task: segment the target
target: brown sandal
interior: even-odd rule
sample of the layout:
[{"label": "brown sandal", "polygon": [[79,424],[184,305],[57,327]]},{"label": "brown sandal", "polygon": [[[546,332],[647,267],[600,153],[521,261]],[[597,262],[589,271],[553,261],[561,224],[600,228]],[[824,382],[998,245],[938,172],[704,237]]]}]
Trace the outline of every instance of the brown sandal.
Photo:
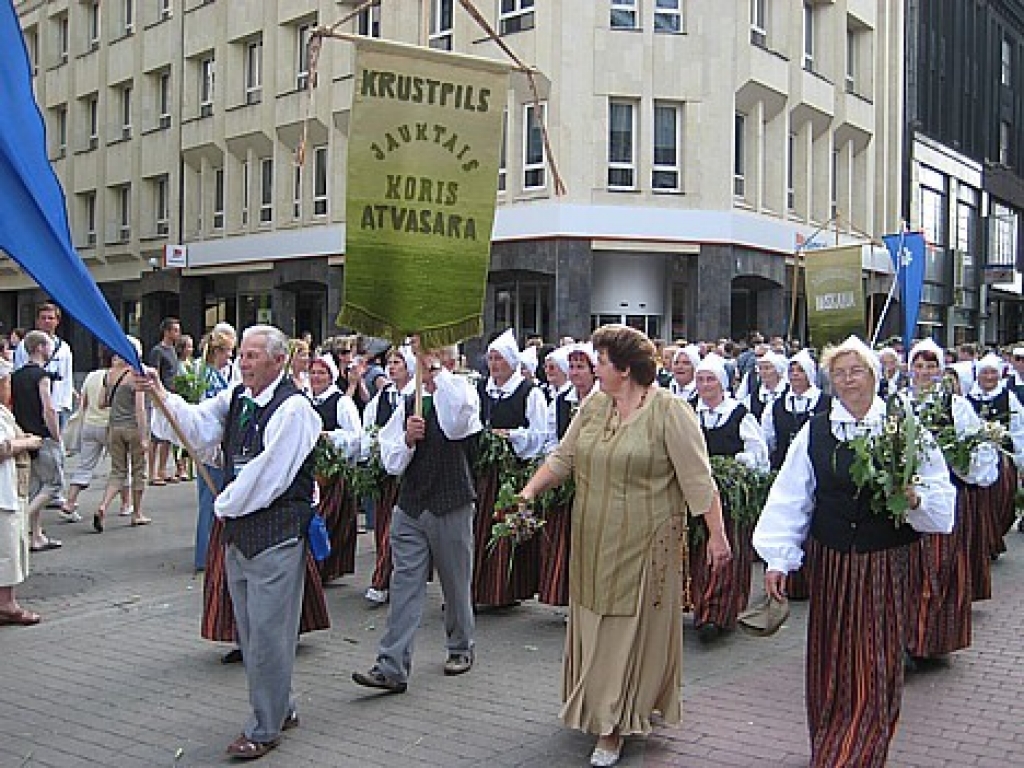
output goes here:
[{"label": "brown sandal", "polygon": [[15,626],[31,626],[39,623],[41,619],[40,615],[20,607],[12,611],[0,611],[0,626],[12,625]]},{"label": "brown sandal", "polygon": [[244,735],[241,735],[227,747],[226,754],[234,758],[248,760],[257,759],[264,756],[278,745],[278,740],[267,742],[257,742],[250,739]]}]

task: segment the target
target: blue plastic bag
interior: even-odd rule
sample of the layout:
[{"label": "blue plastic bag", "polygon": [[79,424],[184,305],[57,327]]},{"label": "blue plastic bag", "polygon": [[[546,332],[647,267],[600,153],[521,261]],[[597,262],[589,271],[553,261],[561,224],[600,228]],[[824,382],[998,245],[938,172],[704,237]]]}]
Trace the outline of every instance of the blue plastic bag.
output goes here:
[{"label": "blue plastic bag", "polygon": [[324,517],[318,514],[314,514],[310,521],[307,533],[310,549],[316,562],[322,562],[331,554],[331,546],[329,536],[325,522]]}]

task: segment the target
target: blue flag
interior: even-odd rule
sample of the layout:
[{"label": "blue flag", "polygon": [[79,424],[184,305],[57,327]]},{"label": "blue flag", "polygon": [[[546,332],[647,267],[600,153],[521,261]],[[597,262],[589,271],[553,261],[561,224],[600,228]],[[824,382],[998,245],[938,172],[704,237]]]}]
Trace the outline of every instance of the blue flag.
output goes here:
[{"label": "blue flag", "polygon": [[919,232],[902,232],[894,235],[886,235],[882,238],[893,261],[899,288],[900,303],[903,309],[903,336],[904,348],[909,351],[915,338],[924,281],[926,250],[924,235]]},{"label": "blue flag", "polygon": [[140,361],[96,283],[72,245],[63,191],[47,157],[43,119],[34,99],[29,57],[12,0],[0,0],[0,51],[4,51],[0,75],[0,237],[0,247],[49,294],[52,299],[114,352],[140,370]]}]

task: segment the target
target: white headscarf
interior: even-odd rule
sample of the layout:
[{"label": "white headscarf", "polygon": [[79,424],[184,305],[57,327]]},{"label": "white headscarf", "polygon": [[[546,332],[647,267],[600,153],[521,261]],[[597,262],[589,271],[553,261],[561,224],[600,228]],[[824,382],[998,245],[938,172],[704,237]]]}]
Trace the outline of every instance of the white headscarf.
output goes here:
[{"label": "white headscarf", "polygon": [[789,359],[789,363],[799,365],[806,375],[808,379],[810,386],[816,386],[817,380],[817,367],[809,352],[805,348]]},{"label": "white headscarf", "polygon": [[566,347],[568,356],[574,353],[582,353],[589,359],[592,368],[596,368],[598,361],[598,354],[596,350],[590,342],[584,343],[575,343],[570,347]]},{"label": "white headscarf", "polygon": [[696,345],[688,345],[677,350],[673,357],[672,363],[674,364],[682,354],[686,356],[695,370],[699,366],[701,359],[699,349]]},{"label": "white headscarf", "polygon": [[569,371],[569,353],[573,351],[573,347],[559,347],[549,353],[546,359],[550,359],[563,373],[567,375]]},{"label": "white headscarf", "polygon": [[724,393],[728,395],[728,377],[723,358],[714,353],[709,353],[696,367],[696,372],[705,371],[709,371],[716,375],[721,384]]},{"label": "white headscarf", "polygon": [[0,380],[9,377],[13,372],[13,364],[9,361],[2,357],[0,357]]},{"label": "white headscarf", "polygon": [[488,346],[488,352],[492,351],[497,351],[508,363],[514,372],[519,372],[520,358],[520,353],[513,329],[510,328],[491,342]]},{"label": "white headscarf", "polygon": [[976,369],[979,371],[985,368],[991,368],[1002,374],[1005,364],[1003,360],[995,354],[990,352],[980,359],[976,365]]},{"label": "white headscarf", "polygon": [[519,361],[521,366],[525,367],[531,376],[535,376],[538,365],[537,347],[531,346],[523,350],[519,355]]},{"label": "white headscarf", "polygon": [[783,380],[787,379],[789,360],[783,355],[773,351],[769,351],[763,356],[762,361],[767,361],[772,363],[779,375]]},{"label": "white headscarf", "polygon": [[316,362],[319,362],[325,365],[329,371],[331,384],[336,383],[339,377],[339,368],[332,355],[328,353],[326,353],[313,357],[310,363],[311,365]]},{"label": "white headscarf", "polygon": [[397,347],[395,351],[401,356],[405,364],[408,373],[410,377],[415,376],[416,366],[416,357],[410,346],[404,345]]},{"label": "white headscarf", "polygon": [[914,344],[910,352],[908,359],[908,366],[912,367],[916,356],[923,352],[930,351],[936,356],[940,371],[945,370],[945,352],[938,344],[931,339],[923,339]]}]

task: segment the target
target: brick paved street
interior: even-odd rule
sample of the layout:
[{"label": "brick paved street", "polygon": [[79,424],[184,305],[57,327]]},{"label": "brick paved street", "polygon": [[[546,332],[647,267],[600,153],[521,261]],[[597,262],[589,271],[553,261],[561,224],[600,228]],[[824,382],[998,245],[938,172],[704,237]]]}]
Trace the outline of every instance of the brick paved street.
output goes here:
[{"label": "brick paved street", "polygon": [[[224,766],[223,749],[238,732],[247,710],[243,669],[218,663],[226,648],[200,639],[201,580],[191,573],[195,483],[147,490],[146,503],[153,525],[131,529],[125,519],[109,514],[106,534],[95,535],[88,524],[99,495],[94,488],[82,495],[83,524],[60,524],[53,510],[46,511],[49,533],[64,540],[64,549],[35,556],[32,577],[18,592],[25,605],[44,614],[43,624],[30,628],[0,628],[3,683],[0,692],[0,768],[32,768]],[[295,677],[302,727],[287,734],[280,748],[259,762],[265,767],[320,766],[556,767],[586,765],[593,739],[561,728],[557,716],[563,620],[553,609],[535,604],[478,619],[477,665],[466,677],[444,678],[440,594],[432,584],[408,694],[388,697],[369,695],[350,681],[350,672],[370,666],[387,615],[365,608],[361,597],[371,564],[372,536],[362,535],[357,575],[327,589],[334,629],[302,637]],[[802,685],[805,605],[796,605],[788,625],[773,639],[732,636],[712,648],[702,648],[688,629],[684,654],[684,726],[627,742],[622,766],[802,766],[808,759]],[[909,768],[1024,765],[1023,640],[1024,535],[1008,535],[1009,553],[995,567],[993,601],[976,606],[974,647],[957,655],[950,665],[909,679],[891,765]]]}]

